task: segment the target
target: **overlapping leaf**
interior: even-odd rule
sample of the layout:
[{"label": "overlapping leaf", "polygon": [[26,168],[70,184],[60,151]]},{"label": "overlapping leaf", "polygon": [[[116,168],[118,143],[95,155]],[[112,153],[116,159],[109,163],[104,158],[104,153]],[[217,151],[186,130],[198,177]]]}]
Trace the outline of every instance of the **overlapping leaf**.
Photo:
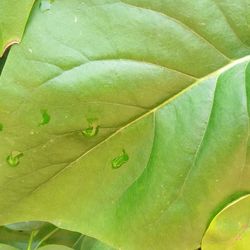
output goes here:
[{"label": "overlapping leaf", "polygon": [[17,221],[36,220],[49,221],[60,227],[98,238],[116,248],[133,250],[146,249],[194,249],[198,247],[209,222],[217,212],[229,202],[250,190],[248,153],[249,115],[249,66],[250,42],[248,1],[237,1],[237,9],[231,1],[204,0],[200,1],[106,0],[95,1],[87,0],[62,0],[52,2],[50,10],[42,12],[38,0],[22,44],[12,50],[0,81],[0,122],[2,126],[0,145],[1,170],[0,183],[0,223],[5,224]]},{"label": "overlapping leaf", "polygon": [[44,247],[48,245],[48,249],[58,249],[63,248],[63,246],[76,250],[112,250],[112,248],[103,243],[92,238],[81,234],[76,232],[67,231],[56,227],[48,223],[40,222],[26,222],[24,223],[20,223],[12,224],[0,227],[0,243],[7,244],[11,246],[15,247],[20,250],[36,250]]},{"label": "overlapping leaf", "polygon": [[237,250],[241,250],[248,249],[249,247],[250,240],[249,236],[250,232],[250,214],[249,210],[250,204],[250,196],[248,195],[236,201],[231,204],[219,213],[214,219],[210,225],[203,239],[202,249],[207,250],[228,249]]},{"label": "overlapping leaf", "polygon": [[30,13],[34,0],[1,0],[0,3],[0,57],[2,56],[6,48],[11,45],[11,44],[20,42],[21,39],[25,28],[26,23]]}]

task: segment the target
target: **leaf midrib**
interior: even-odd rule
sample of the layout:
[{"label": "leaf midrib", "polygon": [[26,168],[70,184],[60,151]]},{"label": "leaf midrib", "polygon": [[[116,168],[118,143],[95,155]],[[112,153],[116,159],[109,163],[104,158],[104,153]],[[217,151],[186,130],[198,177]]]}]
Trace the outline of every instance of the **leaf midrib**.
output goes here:
[{"label": "leaf midrib", "polygon": [[250,55],[237,60],[236,60],[217,70],[211,73],[204,77],[199,79],[189,86],[181,91],[170,98],[164,101],[163,102],[147,112],[133,120],[128,123],[114,132],[105,139],[97,144],[93,147],[87,151],[70,164],[72,164],[77,161],[82,157],[83,157],[97,147],[116,135],[117,134],[131,125],[153,113],[160,109],[177,98],[183,94],[184,94],[194,87],[201,83],[207,79],[216,75],[222,74],[224,72],[238,64],[245,62],[250,61]]},{"label": "leaf midrib", "polygon": [[219,75],[233,67],[237,65],[245,62],[250,61],[250,55],[249,55],[237,60],[236,60],[213,72],[204,77],[199,79],[189,86],[170,98],[164,101],[163,102],[147,112],[133,120],[128,123],[114,132],[91,148],[82,154],[73,161],[64,167],[39,185],[35,187],[35,189],[30,192],[23,197],[19,201],[30,196],[34,193],[38,191],[43,186],[50,181],[60,175],[65,171],[70,168],[74,166],[74,164],[81,160],[85,156],[90,153],[121,132],[130,126],[150,115],[154,113],[158,110],[170,103],[183,94],[184,94],[190,90],[194,87],[200,84],[207,79],[214,76]]}]

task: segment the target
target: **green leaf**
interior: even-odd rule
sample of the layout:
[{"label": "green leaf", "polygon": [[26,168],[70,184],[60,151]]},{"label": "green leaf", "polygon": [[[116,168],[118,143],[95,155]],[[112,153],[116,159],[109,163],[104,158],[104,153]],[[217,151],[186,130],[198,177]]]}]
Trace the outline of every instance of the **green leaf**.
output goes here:
[{"label": "green leaf", "polygon": [[[93,237],[117,249],[138,250],[142,249],[173,250],[198,248],[208,224],[218,211],[227,204],[250,191],[250,174],[248,142],[249,127],[250,35],[249,27],[246,23],[250,16],[249,9],[244,5],[250,1],[239,0],[236,7],[228,0],[180,1],[128,0],[124,1],[108,0],[62,0],[52,2],[49,10],[44,11],[38,1],[35,6],[22,43],[11,50],[7,63],[0,79],[0,123],[4,125],[0,135],[0,225],[18,221],[48,221],[59,227]],[[16,168],[11,167],[5,159],[14,152],[23,153]]]},{"label": "green leaf", "polygon": [[76,232],[67,231],[67,230],[60,229],[48,223],[40,222],[27,222],[25,223],[19,223],[3,226],[5,227],[0,227],[0,242],[6,244],[11,245],[20,249],[26,250],[30,239],[32,234],[33,235],[30,246],[30,249],[37,249],[42,246],[50,244],[61,245],[71,247],[77,250],[77,246],[76,242],[78,242],[80,237],[82,238],[81,234]]},{"label": "green leaf", "polygon": [[71,250],[73,249],[65,246],[52,245],[48,245],[48,246],[41,247],[40,250]]},{"label": "green leaf", "polygon": [[249,211],[250,203],[250,195],[247,195],[229,205],[224,209],[214,218],[209,227],[203,239],[202,244],[202,249],[205,250],[229,249],[232,250],[241,250],[248,249],[250,244],[250,209]]},{"label": "green leaf", "polygon": [[11,44],[15,43],[19,43],[22,37],[25,27],[27,21],[33,4],[35,0],[1,0],[0,3],[0,57],[2,56],[4,52]]},{"label": "green leaf", "polygon": [[17,231],[29,231],[27,232],[40,229],[43,225],[44,227],[44,222],[39,222],[33,221],[35,222],[21,222],[13,224],[7,225],[4,226],[12,230]]},{"label": "green leaf", "polygon": [[58,228],[51,224],[43,222],[37,221],[30,222],[21,222],[0,227],[0,243],[8,244],[21,250],[28,250],[26,249],[35,250],[40,249],[41,247],[49,245],[57,245],[69,247],[76,250],[112,250],[114,249],[101,242],[93,238],[83,235],[79,233],[65,230]]},{"label": "green leaf", "polygon": [[1,244],[0,244],[0,250],[18,250],[15,248],[7,245]]},{"label": "green leaf", "polygon": [[1,227],[0,228],[0,243],[15,247],[20,250],[20,249],[24,249],[26,250],[27,246],[30,236],[30,232],[28,231],[20,231],[12,230],[4,226],[3,226]]},{"label": "green leaf", "polygon": [[96,239],[86,236],[82,239],[81,247],[80,250],[114,250],[114,248],[112,248],[105,244],[101,242],[96,240]]}]

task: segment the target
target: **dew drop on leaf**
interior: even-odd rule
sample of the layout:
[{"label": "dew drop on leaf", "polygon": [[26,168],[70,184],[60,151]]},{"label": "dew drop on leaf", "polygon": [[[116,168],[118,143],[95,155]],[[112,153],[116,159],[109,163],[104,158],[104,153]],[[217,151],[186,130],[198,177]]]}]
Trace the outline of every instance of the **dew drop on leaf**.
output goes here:
[{"label": "dew drop on leaf", "polygon": [[97,135],[99,130],[99,126],[98,126],[94,124],[89,124],[91,125],[87,128],[83,130],[82,129],[82,134],[87,137],[93,137]]},{"label": "dew drop on leaf", "polygon": [[11,154],[7,156],[6,160],[8,164],[12,167],[17,167],[15,166],[19,165],[20,161],[20,158],[23,157],[23,153],[18,151],[14,151],[12,152],[11,153]]},{"label": "dew drop on leaf", "polygon": [[116,157],[112,160],[112,168],[116,169],[119,168],[127,162],[128,162],[129,158],[129,157],[125,150],[123,148],[123,153],[120,155]]},{"label": "dew drop on leaf", "polygon": [[40,5],[40,10],[43,12],[47,11],[51,9],[51,5],[54,0],[41,0]]},{"label": "dew drop on leaf", "polygon": [[45,125],[49,123],[50,119],[51,119],[49,114],[48,114],[47,110],[41,110],[42,118],[41,123],[40,121],[39,126]]},{"label": "dew drop on leaf", "polygon": [[3,125],[4,124],[0,123],[0,132],[3,131]]}]

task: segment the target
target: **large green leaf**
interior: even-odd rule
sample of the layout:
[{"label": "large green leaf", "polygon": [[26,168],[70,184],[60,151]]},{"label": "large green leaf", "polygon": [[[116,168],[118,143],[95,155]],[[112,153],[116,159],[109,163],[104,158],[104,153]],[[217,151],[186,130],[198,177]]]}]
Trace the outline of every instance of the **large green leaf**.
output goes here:
[{"label": "large green leaf", "polygon": [[31,10],[34,0],[1,0],[0,3],[0,57],[2,56],[6,48],[11,45],[11,44],[20,42],[20,41],[22,37],[29,14]]},{"label": "large green leaf", "polygon": [[246,250],[249,248],[250,244],[250,196],[248,195],[234,202],[228,206],[222,211],[217,215],[210,225],[203,239],[202,249],[205,250],[229,249],[232,250]]},{"label": "large green leaf", "polygon": [[207,226],[216,213],[232,200],[250,191],[250,167],[247,153],[249,122],[248,109],[250,69],[248,65],[250,59],[249,0],[237,0],[237,6],[228,0],[177,1],[133,0],[120,1],[112,0],[61,0],[52,2],[49,11],[42,11],[38,0],[22,43],[11,51],[0,80],[0,121],[2,128],[0,134],[0,188],[0,224],[35,220],[48,221],[60,227],[94,237],[116,248],[133,250],[142,249],[173,250],[198,248]]}]

